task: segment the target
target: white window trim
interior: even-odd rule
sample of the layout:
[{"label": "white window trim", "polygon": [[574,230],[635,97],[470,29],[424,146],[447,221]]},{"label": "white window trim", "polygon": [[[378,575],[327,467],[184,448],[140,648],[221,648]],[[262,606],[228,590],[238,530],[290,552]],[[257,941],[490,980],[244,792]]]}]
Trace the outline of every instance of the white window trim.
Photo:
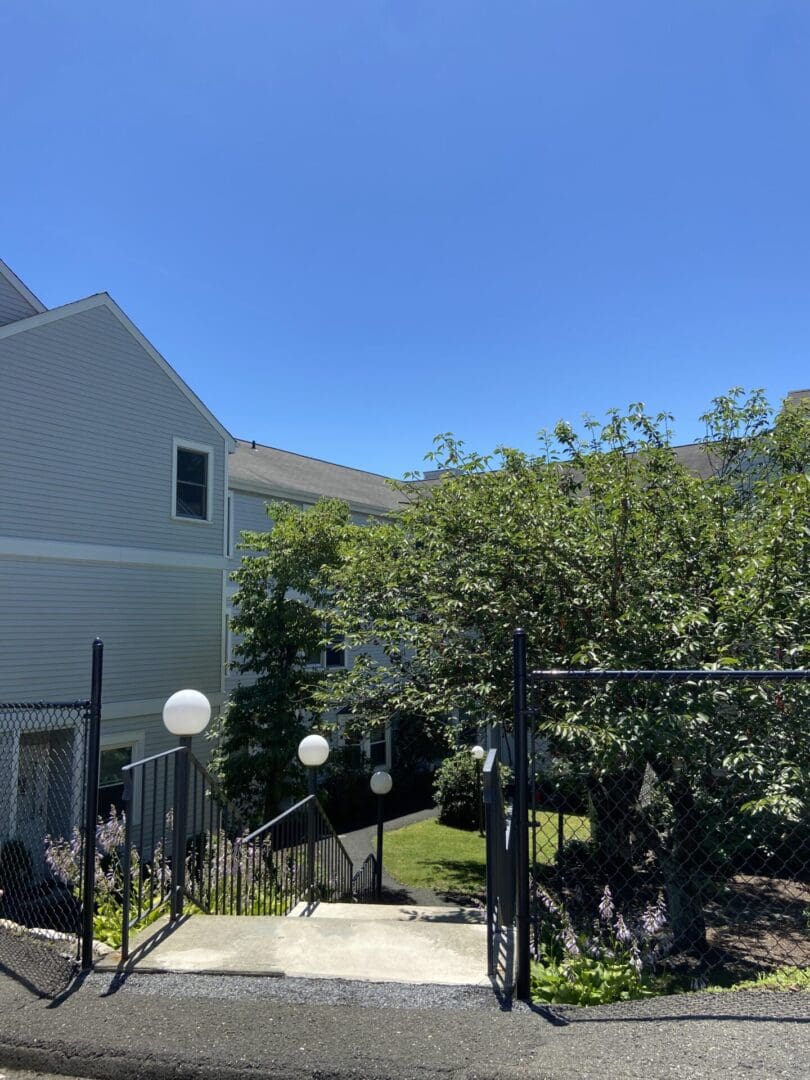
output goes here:
[{"label": "white window trim", "polygon": [[[172,472],[171,495],[171,517],[174,521],[199,525],[211,524],[213,519],[213,479],[214,447],[174,436],[172,440]],[[177,482],[177,455],[179,449],[206,454],[208,458],[208,463],[206,473],[206,518],[199,518],[176,514]]]},{"label": "white window trim", "polygon": [[[103,750],[112,750],[127,747],[132,748],[131,763],[137,762],[145,757],[145,734],[143,730],[117,733],[111,733],[107,735],[102,735],[99,750],[99,758]],[[133,783],[132,790],[132,800],[130,811],[134,821],[138,821],[140,817],[140,784]],[[119,814],[123,808],[117,807]]]}]

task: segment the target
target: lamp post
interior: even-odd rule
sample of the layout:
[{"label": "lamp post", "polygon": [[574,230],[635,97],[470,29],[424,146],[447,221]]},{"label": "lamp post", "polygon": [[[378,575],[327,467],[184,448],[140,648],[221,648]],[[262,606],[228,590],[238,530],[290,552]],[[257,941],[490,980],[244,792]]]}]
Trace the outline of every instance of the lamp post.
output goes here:
[{"label": "lamp post", "polygon": [[185,857],[187,842],[188,793],[192,737],[205,729],[211,718],[211,705],[203,693],[192,689],[183,689],[170,696],[163,707],[163,722],[169,732],[179,737],[181,752],[175,755],[173,823],[172,856],[172,885],[170,918],[173,922],[183,914],[185,885]]},{"label": "lamp post", "polygon": [[478,825],[479,835],[483,837],[483,797],[481,781],[481,763],[486,753],[483,747],[479,745],[476,745],[471,748],[471,754],[475,762],[476,772],[476,793],[478,813]]},{"label": "lamp post", "polygon": [[375,898],[380,901],[382,888],[383,850],[384,796],[391,792],[393,784],[392,778],[388,772],[382,769],[374,772],[371,777],[370,782],[371,791],[378,797],[377,848],[377,857],[375,891]]},{"label": "lamp post", "polygon": [[315,899],[315,844],[316,818],[315,799],[317,787],[317,769],[325,763],[329,754],[329,744],[323,736],[313,733],[303,738],[298,747],[298,758],[308,770],[308,786],[309,796],[307,820],[307,877],[309,901],[311,904]]}]

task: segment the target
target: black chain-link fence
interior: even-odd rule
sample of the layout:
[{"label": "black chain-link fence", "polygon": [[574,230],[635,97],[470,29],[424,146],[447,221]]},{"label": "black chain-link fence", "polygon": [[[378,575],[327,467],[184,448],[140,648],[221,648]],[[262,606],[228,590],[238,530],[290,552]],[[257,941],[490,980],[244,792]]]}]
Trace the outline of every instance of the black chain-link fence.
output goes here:
[{"label": "black chain-link fence", "polygon": [[784,966],[810,967],[810,672],[620,672],[532,672],[527,679],[530,760],[528,802],[531,893],[531,945],[534,956],[550,970],[564,970],[573,981],[591,964],[626,963],[650,974],[667,975],[688,986],[735,979]]},{"label": "black chain-link fence", "polygon": [[65,885],[64,860],[80,868],[83,863],[83,822],[90,702],[0,704],[0,972],[11,974],[46,994],[63,985],[79,955],[82,929],[81,872],[74,876],[75,885]]}]

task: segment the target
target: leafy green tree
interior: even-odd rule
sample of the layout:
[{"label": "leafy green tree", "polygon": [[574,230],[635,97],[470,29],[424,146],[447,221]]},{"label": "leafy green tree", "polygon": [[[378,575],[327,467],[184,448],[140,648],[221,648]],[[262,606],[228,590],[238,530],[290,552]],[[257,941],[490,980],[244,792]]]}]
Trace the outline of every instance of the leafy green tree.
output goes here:
[{"label": "leafy green tree", "polygon": [[[810,411],[805,407],[782,410],[774,422],[763,396],[735,390],[713,402],[699,471],[687,468],[670,442],[668,415],[649,416],[639,404],[600,423],[588,420],[581,434],[565,423],[543,438],[536,456],[503,447],[491,459],[469,452],[449,434],[438,438],[433,458],[445,472],[436,484],[402,485],[404,508],[382,525],[353,534],[330,573],[335,624],[358,653],[352,668],[322,693],[322,703],[346,705],[367,724],[404,711],[451,731],[458,710],[484,721],[509,723],[511,634],[517,624],[527,629],[534,664],[545,667],[702,668],[719,665],[794,666],[807,662],[810,604],[807,559],[810,483],[802,471],[810,458]],[[701,874],[710,854],[694,847],[709,809],[719,818],[744,798],[747,815],[793,822],[804,811],[808,777],[807,737],[797,738],[802,713],[796,704],[781,710],[770,693],[708,690],[701,686],[650,688],[643,697],[620,687],[578,696],[553,688],[544,700],[541,726],[554,752],[587,777],[596,842],[605,867],[619,869],[632,858],[631,837],[640,835],[663,869],[678,946],[700,947],[704,939]],[[641,787],[651,772],[662,804],[657,813],[639,813]]]},{"label": "leafy green tree", "polygon": [[352,528],[347,505],[337,500],[324,499],[305,511],[280,501],[267,506],[273,527],[267,532],[242,533],[243,560],[232,578],[238,585],[230,627],[238,637],[234,650],[236,670],[252,679],[237,687],[214,734],[218,743],[214,761],[227,793],[256,818],[266,820],[274,814],[281,799],[297,790],[301,780],[295,753],[306,723],[311,724],[314,686],[327,675],[307,662],[331,641],[324,612],[328,604],[328,587],[321,576],[324,567],[335,565],[345,533]]}]

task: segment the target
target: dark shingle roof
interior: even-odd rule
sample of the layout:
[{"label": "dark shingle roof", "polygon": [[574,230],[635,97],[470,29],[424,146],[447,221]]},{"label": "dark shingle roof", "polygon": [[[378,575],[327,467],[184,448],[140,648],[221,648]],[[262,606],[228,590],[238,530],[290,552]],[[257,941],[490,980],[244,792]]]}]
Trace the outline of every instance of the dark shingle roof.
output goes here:
[{"label": "dark shingle roof", "polygon": [[353,506],[382,511],[394,509],[402,503],[402,496],[388,485],[384,476],[243,440],[236,440],[235,452],[229,458],[230,483],[233,488],[271,495],[287,496],[305,501],[314,501],[323,496],[343,499]]}]

